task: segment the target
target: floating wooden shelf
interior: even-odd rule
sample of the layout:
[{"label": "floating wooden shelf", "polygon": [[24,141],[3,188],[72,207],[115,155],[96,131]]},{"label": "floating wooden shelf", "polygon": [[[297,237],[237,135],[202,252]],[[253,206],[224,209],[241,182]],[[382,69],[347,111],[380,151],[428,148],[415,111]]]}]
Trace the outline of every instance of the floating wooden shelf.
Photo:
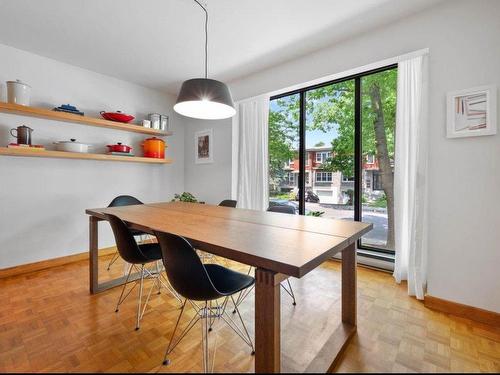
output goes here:
[{"label": "floating wooden shelf", "polygon": [[75,114],[34,107],[2,102],[0,102],[0,112],[15,114],[33,117],[42,118],[58,121],[75,123],[92,126],[108,128],[151,135],[162,136],[169,136],[173,134],[172,132],[167,132],[155,129],[148,128],[138,125],[116,122],[103,119],[77,115]]},{"label": "floating wooden shelf", "polygon": [[161,159],[141,157],[124,156],[103,154],[81,153],[58,151],[53,151],[30,148],[14,148],[0,147],[0,155],[10,156],[31,157],[56,158],[82,159],[89,160],[113,161],[124,162],[149,163],[152,164],[168,164],[172,163],[172,159]]}]

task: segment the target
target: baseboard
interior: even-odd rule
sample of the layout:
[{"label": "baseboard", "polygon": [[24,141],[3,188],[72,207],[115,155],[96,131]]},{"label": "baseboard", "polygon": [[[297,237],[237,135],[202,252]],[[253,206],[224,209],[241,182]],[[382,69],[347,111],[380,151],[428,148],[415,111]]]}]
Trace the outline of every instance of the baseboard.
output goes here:
[{"label": "baseboard", "polygon": [[[2,269],[0,269],[0,279],[19,275],[33,272],[45,269],[64,265],[75,262],[89,259],[89,252],[79,253],[67,256],[60,257],[16,266]],[[99,250],[99,256],[106,256],[112,254],[117,251],[116,245],[112,247],[104,248]]]},{"label": "baseboard", "polygon": [[465,318],[482,323],[499,327],[500,325],[500,313],[490,311],[479,308],[450,301],[427,295],[424,297],[424,305],[431,309],[450,314]]}]

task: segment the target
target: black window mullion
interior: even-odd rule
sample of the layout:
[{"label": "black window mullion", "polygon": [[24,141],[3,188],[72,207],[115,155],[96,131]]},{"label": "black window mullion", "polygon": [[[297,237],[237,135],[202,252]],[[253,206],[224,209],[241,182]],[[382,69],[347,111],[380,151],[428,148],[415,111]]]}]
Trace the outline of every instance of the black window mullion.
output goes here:
[{"label": "black window mullion", "polygon": [[354,160],[354,221],[361,221],[362,197],[362,181],[361,177],[362,169],[362,160],[361,156],[362,150],[361,117],[361,77],[355,77],[355,99],[354,104],[355,108],[354,115],[355,128],[354,141],[354,152],[355,150]]},{"label": "black window mullion", "polygon": [[397,68],[398,64],[392,64],[387,66],[378,68],[360,73],[352,75],[338,79],[332,80],[294,90],[287,92],[271,96],[269,100],[274,100],[280,98],[292,95],[299,93],[300,94],[308,91],[338,83],[347,81],[365,76],[392,69]]},{"label": "black window mullion", "polygon": [[301,90],[300,95],[300,102],[299,125],[299,179],[298,183],[299,195],[299,214],[304,216],[305,212],[305,157],[306,153],[305,148],[305,138],[306,134],[305,127],[306,118],[305,101],[305,92]]}]

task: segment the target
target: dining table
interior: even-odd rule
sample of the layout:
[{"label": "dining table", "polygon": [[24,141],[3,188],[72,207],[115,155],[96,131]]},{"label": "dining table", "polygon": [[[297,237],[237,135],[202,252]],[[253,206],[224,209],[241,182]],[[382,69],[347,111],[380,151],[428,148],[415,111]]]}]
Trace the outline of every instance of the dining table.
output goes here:
[{"label": "dining table", "polygon": [[301,278],[338,254],[341,258],[341,319],[338,326],[307,367],[305,372],[327,372],[334,369],[357,328],[357,287],[356,274],[357,270],[356,245],[361,237],[372,229],[372,223],[298,215],[288,215],[279,213],[184,202],[160,202],[137,205],[107,208],[86,209],[89,219],[89,255],[90,293],[94,294],[125,283],[125,276],[100,283],[98,275],[98,222],[106,219],[105,214],[113,214],[123,220],[130,228],[149,233],[154,231],[170,233],[184,237],[197,249],[238,262],[255,267],[255,373],[277,373],[284,370],[281,358],[281,328],[280,283],[290,277]]}]

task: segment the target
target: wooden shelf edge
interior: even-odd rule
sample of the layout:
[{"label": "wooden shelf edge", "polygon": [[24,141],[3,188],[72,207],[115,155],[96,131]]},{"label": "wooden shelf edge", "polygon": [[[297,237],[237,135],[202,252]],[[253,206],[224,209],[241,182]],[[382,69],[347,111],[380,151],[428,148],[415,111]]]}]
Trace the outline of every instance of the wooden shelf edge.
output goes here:
[{"label": "wooden shelf edge", "polygon": [[59,158],[88,160],[109,161],[144,163],[155,164],[172,164],[172,159],[159,159],[142,157],[113,155],[103,154],[81,153],[45,150],[39,150],[27,148],[19,148],[21,149],[14,148],[0,147],[0,155],[6,156],[27,157]]},{"label": "wooden shelf edge", "polygon": [[82,116],[70,113],[54,111],[49,109],[27,106],[3,102],[0,102],[0,112],[27,116],[48,119],[56,121],[75,123],[97,127],[101,127],[150,135],[161,136],[171,136],[174,132],[166,132],[137,125],[126,123],[115,122],[103,119],[85,116]]}]

